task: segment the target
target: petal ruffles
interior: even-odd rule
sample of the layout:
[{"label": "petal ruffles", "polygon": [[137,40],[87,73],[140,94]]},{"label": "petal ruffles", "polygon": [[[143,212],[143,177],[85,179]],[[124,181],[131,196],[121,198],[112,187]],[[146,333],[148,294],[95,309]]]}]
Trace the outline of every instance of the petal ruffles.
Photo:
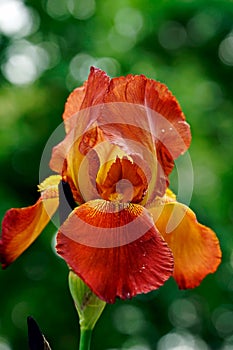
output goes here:
[{"label": "petal ruffles", "polygon": [[204,278],[210,273],[214,273],[218,267],[221,261],[221,251],[218,240],[214,232],[209,228],[201,224],[197,221],[196,216],[193,211],[184,205],[174,201],[174,197],[172,202],[168,202],[163,205],[160,205],[151,209],[150,210],[154,218],[155,224],[159,231],[163,236],[165,240],[168,244],[172,251],[174,256],[174,277],[180,289],[192,288],[197,287]]},{"label": "petal ruffles", "polygon": [[41,196],[35,204],[31,206],[19,209],[20,208],[13,208],[7,211],[2,222],[2,231],[0,243],[0,260],[3,268],[5,268],[20,256],[33,242],[36,239],[47,224],[58,207],[58,184],[60,180],[60,176],[55,175],[48,178],[38,187],[41,192]]},{"label": "petal ruffles", "polygon": [[109,202],[102,200],[95,200],[86,203],[75,209],[66,221],[62,226],[58,234],[57,252],[64,258],[67,263],[84,281],[93,291],[98,296],[109,303],[113,303],[117,297],[124,299],[133,297],[135,294],[145,293],[158,288],[172,275],[173,269],[173,259],[172,254],[166,243],[155,228],[151,217],[147,211],[139,205],[131,204],[124,204]]}]

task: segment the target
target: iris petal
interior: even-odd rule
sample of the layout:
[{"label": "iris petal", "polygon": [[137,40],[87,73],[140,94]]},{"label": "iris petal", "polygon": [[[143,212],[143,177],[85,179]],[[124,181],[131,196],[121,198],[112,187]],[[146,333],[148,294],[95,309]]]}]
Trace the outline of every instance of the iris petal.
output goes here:
[{"label": "iris petal", "polygon": [[109,86],[109,90],[105,97],[105,102],[113,104],[113,106],[116,101],[119,105],[118,111],[114,105],[111,112],[116,114],[116,120],[121,126],[112,125],[111,133],[108,129],[109,134],[115,135],[115,142],[122,142],[119,137],[119,129],[123,139],[131,139],[143,145],[156,155],[159,165],[156,166],[152,161],[151,166],[156,169],[157,179],[152,179],[152,186],[154,190],[151,195],[152,199],[157,195],[163,195],[169,183],[168,177],[174,166],[174,161],[179,155],[184,153],[190,145],[191,137],[189,126],[185,121],[184,115],[176,99],[164,84],[153,80],[148,79],[142,75],[138,76],[128,75],[129,76],[112,79]]},{"label": "iris petal", "polygon": [[69,132],[73,127],[77,127],[77,119],[72,117],[76,116],[79,111],[86,108],[96,105],[101,104],[103,100],[103,96],[107,89],[110,78],[106,74],[105,72],[95,67],[91,67],[90,72],[88,79],[84,84],[84,85],[80,87],[75,89],[69,96],[65,105],[65,109],[63,115],[63,119],[65,123],[66,131]]},{"label": "iris petal", "polygon": [[173,269],[173,259],[172,254],[166,243],[154,226],[150,216],[146,210],[139,205],[133,204],[125,204],[109,202],[102,200],[94,200],[86,203],[75,209],[66,221],[62,226],[58,235],[57,251],[64,258],[67,263],[100,298],[112,304],[118,296],[123,299],[130,298],[139,293],[145,293],[158,288],[172,275]]},{"label": "iris petal", "polygon": [[213,231],[209,228],[201,224],[197,221],[196,216],[193,211],[184,205],[176,202],[173,197],[172,202],[152,208],[150,211],[154,217],[155,224],[158,229],[168,244],[172,251],[174,256],[174,277],[180,289],[193,288],[198,286],[203,279],[210,273],[214,273],[219,265],[221,260],[221,252],[218,239]]},{"label": "iris petal", "polygon": [[31,206],[19,209],[20,208],[13,208],[7,211],[3,219],[2,226],[2,231],[0,243],[0,260],[3,268],[5,268],[20,256],[33,242],[36,239],[47,224],[58,207],[58,184],[60,180],[60,176],[52,176],[47,179],[38,187],[41,192],[41,196],[35,204]]},{"label": "iris petal", "polygon": [[86,89],[86,84],[87,86],[86,82],[84,85],[75,89],[69,96],[65,105],[65,109],[63,114],[63,118],[65,125],[66,132],[68,133],[71,129],[73,127],[72,122],[74,119],[70,118],[79,111],[81,107],[85,95]]},{"label": "iris petal", "polygon": [[73,91],[69,97],[65,106],[63,117],[67,134],[64,140],[53,149],[52,156],[50,162],[50,168],[65,177],[73,191],[76,202],[80,204],[84,202],[79,185],[79,168],[83,160],[90,150],[92,150],[94,146],[103,140],[101,132],[96,123],[101,108],[94,106],[102,105],[104,96],[106,92],[110,78],[102,70],[92,67],[88,79],[84,84],[84,86]]}]

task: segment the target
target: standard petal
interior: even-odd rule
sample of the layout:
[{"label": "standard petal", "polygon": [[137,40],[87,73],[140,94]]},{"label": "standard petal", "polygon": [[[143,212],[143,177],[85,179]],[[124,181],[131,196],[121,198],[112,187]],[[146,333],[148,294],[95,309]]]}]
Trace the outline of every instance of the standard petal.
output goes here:
[{"label": "standard petal", "polygon": [[20,256],[33,242],[36,239],[47,224],[58,207],[58,184],[60,180],[60,176],[52,176],[47,179],[38,187],[41,192],[41,197],[34,205],[20,209],[18,208],[13,208],[7,211],[2,222],[2,231],[0,243],[0,260],[3,268],[5,268]]},{"label": "standard petal", "polygon": [[[176,99],[165,85],[153,80],[147,79],[144,75],[137,76],[129,75],[125,77],[115,78],[111,80],[108,91],[104,99],[107,105],[101,115],[104,135],[112,142],[124,148],[127,153],[134,153],[131,148],[134,148],[136,143],[141,146],[141,151],[137,152],[148,162],[156,176],[152,177],[149,191],[148,202],[152,201],[157,195],[162,196],[169,183],[168,176],[171,172],[174,166],[174,161],[179,155],[184,153],[190,145],[191,137],[189,125],[185,121],[184,115]],[[154,153],[157,163],[156,165],[149,153]],[[133,139],[134,145],[130,147]]]},{"label": "standard petal", "polygon": [[[164,84],[154,80],[148,79],[143,75],[135,76],[129,75],[125,77],[113,78],[110,83],[109,89],[105,97],[105,102],[111,103],[120,102],[136,105],[142,105],[147,109],[145,109],[147,121],[145,117],[138,119],[138,126],[142,127],[142,130],[149,130],[154,138],[162,143],[172,156],[173,160],[181,154],[185,152],[190,145],[191,137],[189,126],[185,121],[185,117],[176,98],[172,94]],[[127,122],[128,115],[125,115],[125,122]],[[140,140],[141,134],[138,135],[138,140]],[[136,115],[141,113],[139,109]],[[157,145],[158,149],[162,145]]]},{"label": "standard petal", "polygon": [[[63,118],[65,123],[66,132],[68,133],[72,128],[77,128],[80,122],[80,118],[83,119],[84,115],[86,120],[82,121],[82,124],[88,123],[88,119],[86,116],[86,114],[78,113],[80,111],[103,103],[103,99],[108,87],[110,79],[105,72],[95,67],[91,67],[89,76],[87,80],[84,85],[80,87],[75,89],[69,96],[65,105],[65,109],[63,114]],[[95,117],[92,113],[92,118],[96,118]]]},{"label": "standard petal", "polygon": [[174,277],[180,289],[193,288],[198,286],[203,279],[210,273],[214,273],[221,262],[221,251],[218,240],[214,232],[209,228],[197,222],[196,216],[193,211],[184,205],[174,201],[163,205],[159,205],[149,210],[153,215],[156,226],[168,244],[172,251],[174,256]]},{"label": "standard petal", "polygon": [[77,126],[77,122],[81,120],[76,116],[79,111],[102,103],[104,95],[108,87],[110,79],[105,72],[95,67],[91,67],[89,76],[87,80],[84,85],[80,87],[75,89],[69,96],[65,105],[65,109],[63,114],[63,118],[65,123],[66,132],[68,133],[72,128]]},{"label": "standard petal", "polygon": [[82,190],[79,185],[79,180],[80,174],[79,169],[82,162],[89,152],[99,143],[103,141],[103,136],[101,131],[98,127],[96,121],[101,111],[101,106],[103,102],[104,96],[108,88],[110,79],[105,72],[97,68],[91,67],[89,76],[83,87],[73,91],[69,97],[65,106],[65,110],[63,116],[67,133],[65,139],[53,149],[52,156],[50,162],[50,168],[54,171],[60,173],[66,179],[73,191],[75,200],[80,204],[84,202],[84,199],[82,195]]},{"label": "standard petal", "polygon": [[84,281],[93,291],[98,296],[109,303],[113,303],[117,297],[124,299],[130,298],[137,294],[149,292],[158,288],[172,275],[173,269],[173,259],[172,254],[166,243],[154,226],[151,217],[145,209],[139,205],[115,203],[102,200],[95,200],[84,204],[74,210],[70,216],[62,226],[58,235],[57,251],[64,258],[67,263]]},{"label": "standard petal", "polygon": [[[152,110],[156,111],[160,116],[156,115],[156,133],[159,144],[157,144],[157,152],[160,153],[160,149],[163,145],[164,148],[163,153],[165,149],[170,153],[173,160],[186,151],[190,145],[191,139],[190,126],[185,122],[185,117],[177,100],[168,89],[165,85],[159,82],[154,80],[148,79],[147,82],[145,94],[145,98],[147,106]],[[166,165],[164,158],[162,164]]]},{"label": "standard petal", "polygon": [[75,89],[69,96],[65,105],[65,109],[63,115],[63,119],[65,124],[65,128],[67,133],[69,132],[73,125],[72,124],[73,119],[71,117],[79,111],[81,107],[85,95],[86,89],[86,84],[87,86],[86,82],[84,85]]}]

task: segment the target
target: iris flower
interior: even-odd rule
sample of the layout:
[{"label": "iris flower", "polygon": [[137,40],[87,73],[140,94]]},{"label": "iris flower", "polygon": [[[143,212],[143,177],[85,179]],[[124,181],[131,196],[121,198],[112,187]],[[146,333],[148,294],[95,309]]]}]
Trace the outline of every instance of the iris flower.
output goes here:
[{"label": "iris flower", "polygon": [[141,293],[146,293],[161,287],[169,277],[173,276],[180,289],[197,287],[207,274],[215,272],[221,260],[221,252],[218,239],[212,230],[198,222],[192,210],[177,201],[175,196],[168,187],[169,181],[168,177],[174,166],[174,160],[188,149],[191,139],[190,129],[176,99],[165,85],[141,75],[136,76],[132,75],[110,79],[103,70],[92,67],[87,81],[71,93],[65,106],[63,117],[66,135],[63,141],[53,148],[50,164],[50,168],[58,174],[46,178],[39,186],[40,197],[34,205],[19,209],[10,209],[3,218],[0,245],[0,260],[4,269],[22,254],[39,235],[59,206],[62,223],[57,235],[57,251],[64,259],[68,265],[90,288],[98,297],[110,303],[114,302],[116,298],[127,299]]}]

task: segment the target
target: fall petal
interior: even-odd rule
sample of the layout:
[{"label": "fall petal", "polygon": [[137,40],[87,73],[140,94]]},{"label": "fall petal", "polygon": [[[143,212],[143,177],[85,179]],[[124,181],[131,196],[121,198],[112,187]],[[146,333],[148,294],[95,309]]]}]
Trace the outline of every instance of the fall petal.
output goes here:
[{"label": "fall petal", "polygon": [[102,200],[95,200],[84,204],[74,210],[59,231],[57,241],[57,251],[65,260],[68,264],[100,298],[112,304],[117,296],[123,299],[130,298],[139,293],[145,293],[158,288],[172,275],[173,267],[173,258],[170,250],[167,245],[154,226],[150,216],[146,210],[139,205],[115,203]]},{"label": "fall petal", "polygon": [[44,206],[43,202],[40,198],[35,205],[28,207],[19,209],[15,208],[11,209],[6,213],[2,223],[2,233],[0,249],[0,258],[3,268],[7,267],[10,264],[26,250],[33,242],[39,235],[49,221],[51,216],[55,211],[58,205],[58,201],[54,199],[49,199],[49,206],[51,206],[50,216]]},{"label": "fall petal", "polygon": [[214,273],[221,262],[221,251],[218,240],[214,232],[209,228],[199,223],[198,222],[194,213],[187,207],[177,202],[174,201],[154,208],[149,210],[154,217],[155,224],[159,231],[161,233],[171,249],[174,256],[174,277],[180,289],[193,288],[198,286],[203,279],[210,273]]},{"label": "fall petal", "polygon": [[47,224],[58,207],[58,184],[60,180],[60,176],[52,176],[47,179],[38,187],[41,192],[41,197],[34,205],[23,208],[13,208],[7,211],[2,222],[2,230],[0,244],[0,260],[3,268],[5,268],[21,255],[33,242],[36,239]]}]

